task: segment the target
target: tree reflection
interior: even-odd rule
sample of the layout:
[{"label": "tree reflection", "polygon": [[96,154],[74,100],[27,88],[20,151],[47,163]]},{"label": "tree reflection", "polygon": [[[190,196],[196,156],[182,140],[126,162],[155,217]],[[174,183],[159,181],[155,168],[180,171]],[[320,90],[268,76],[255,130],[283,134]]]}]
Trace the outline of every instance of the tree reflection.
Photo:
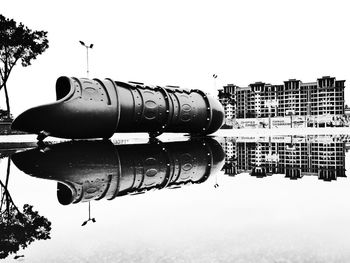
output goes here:
[{"label": "tree reflection", "polygon": [[[33,206],[25,203],[21,212],[15,204],[8,190],[8,185],[11,161],[9,157],[8,159],[7,165],[6,180],[4,184],[0,179],[1,193],[0,216],[0,259],[5,258],[11,254],[16,253],[20,248],[24,249],[35,240],[45,240],[50,239],[51,223],[47,218],[40,216],[38,212],[33,210]],[[15,259],[22,257],[24,255],[15,255]]]}]

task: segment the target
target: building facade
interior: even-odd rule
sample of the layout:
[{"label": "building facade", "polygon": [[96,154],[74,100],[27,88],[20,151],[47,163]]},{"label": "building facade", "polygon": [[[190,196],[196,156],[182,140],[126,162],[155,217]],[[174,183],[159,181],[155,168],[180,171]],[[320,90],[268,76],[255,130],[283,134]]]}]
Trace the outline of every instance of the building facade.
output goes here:
[{"label": "building facade", "polygon": [[225,110],[225,116],[227,120],[248,119],[257,118],[255,119],[272,118],[282,118],[290,117],[290,123],[293,124],[293,116],[300,117],[295,120],[305,122],[309,126],[329,126],[339,124],[344,116],[344,94],[345,80],[337,80],[333,77],[326,76],[316,80],[316,82],[304,83],[299,80],[291,79],[280,85],[273,85],[262,82],[258,82],[251,84],[247,87],[239,87],[232,84],[226,85],[219,92],[219,99]]}]

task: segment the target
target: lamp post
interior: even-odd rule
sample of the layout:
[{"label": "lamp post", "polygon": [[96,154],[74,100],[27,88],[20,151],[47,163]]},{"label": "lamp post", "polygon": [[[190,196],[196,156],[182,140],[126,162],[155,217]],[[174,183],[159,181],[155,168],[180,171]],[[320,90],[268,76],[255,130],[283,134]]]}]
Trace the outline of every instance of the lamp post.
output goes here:
[{"label": "lamp post", "polygon": [[93,48],[93,45],[95,44],[86,45],[83,41],[79,41],[81,45],[85,47],[86,48],[87,60],[87,77],[89,77],[89,65],[88,54],[88,50]]},{"label": "lamp post", "polygon": [[214,80],[214,88],[216,88],[216,80],[218,76],[217,74],[213,74],[212,76]]},{"label": "lamp post", "polygon": [[213,79],[213,83],[215,92],[219,91],[217,89],[216,80],[218,76],[217,74],[214,74],[212,75]]}]

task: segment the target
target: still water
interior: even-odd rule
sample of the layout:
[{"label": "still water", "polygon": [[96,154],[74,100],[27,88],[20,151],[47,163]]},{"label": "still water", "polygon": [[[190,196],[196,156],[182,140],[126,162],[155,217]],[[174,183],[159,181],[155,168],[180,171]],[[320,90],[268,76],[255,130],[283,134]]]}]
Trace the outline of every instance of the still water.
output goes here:
[{"label": "still water", "polygon": [[73,142],[57,143],[29,149],[1,150],[0,169],[1,173],[0,260],[7,262],[23,261],[28,262],[350,262],[350,181],[347,177],[349,158],[349,136],[336,135],[310,136],[230,137],[203,138],[188,140],[184,137],[175,141],[155,141],[151,143],[140,140]]}]

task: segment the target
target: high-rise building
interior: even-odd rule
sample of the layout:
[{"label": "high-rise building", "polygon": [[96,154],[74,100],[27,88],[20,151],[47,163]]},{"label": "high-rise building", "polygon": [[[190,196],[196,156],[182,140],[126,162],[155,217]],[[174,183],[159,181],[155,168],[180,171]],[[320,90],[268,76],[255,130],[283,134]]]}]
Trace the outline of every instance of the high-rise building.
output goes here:
[{"label": "high-rise building", "polygon": [[293,116],[298,116],[310,126],[329,126],[339,124],[344,116],[344,94],[345,80],[337,80],[333,77],[326,76],[316,80],[316,82],[304,83],[299,80],[293,79],[286,81],[281,85],[273,85],[262,82],[258,82],[251,84],[247,87],[239,87],[233,84],[229,84],[223,87],[219,92],[219,101],[223,104],[225,111],[226,119],[232,119],[271,118],[278,117],[283,118]]}]

